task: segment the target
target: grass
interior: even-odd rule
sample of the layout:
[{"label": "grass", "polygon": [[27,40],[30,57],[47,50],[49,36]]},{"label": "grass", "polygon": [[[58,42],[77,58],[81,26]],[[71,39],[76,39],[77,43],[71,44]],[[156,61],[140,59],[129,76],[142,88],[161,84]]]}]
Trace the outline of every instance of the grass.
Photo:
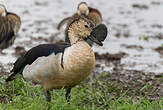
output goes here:
[{"label": "grass", "polygon": [[149,41],[149,40],[148,36],[144,36],[143,38],[145,41]]},{"label": "grass", "polygon": [[21,79],[17,79],[10,83],[7,83],[3,80],[8,76],[6,75],[0,78],[0,110],[48,110],[48,109],[50,105],[51,110],[163,110],[163,98],[156,99],[152,100],[149,99],[143,95],[141,95],[142,93],[137,96],[136,97],[134,92],[129,95],[127,94],[131,92],[130,88],[114,82],[110,82],[103,79],[104,77],[108,77],[106,73],[105,73],[100,76],[103,78],[97,77],[92,81],[90,80],[92,77],[85,82],[81,83],[83,84],[77,86],[72,89],[71,98],[70,104],[67,103],[64,96],[65,96],[65,90],[63,89],[59,90],[51,91],[52,95],[52,101],[48,104],[45,100],[44,93],[42,87],[38,86],[34,86],[29,82],[25,82]]}]

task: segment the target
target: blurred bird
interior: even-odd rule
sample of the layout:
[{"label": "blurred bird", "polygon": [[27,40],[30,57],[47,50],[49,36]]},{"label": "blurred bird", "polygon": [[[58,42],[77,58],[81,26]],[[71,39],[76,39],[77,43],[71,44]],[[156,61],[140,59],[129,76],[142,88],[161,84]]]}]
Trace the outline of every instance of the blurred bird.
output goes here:
[{"label": "blurred bird", "polygon": [[1,50],[0,52],[2,52],[2,50],[7,48],[14,43],[14,41],[16,37],[15,35],[17,34],[19,30],[21,25],[21,21],[19,16],[13,13],[9,12],[8,13],[4,5],[0,4],[0,50]]},{"label": "blurred bird", "polygon": [[95,58],[94,53],[91,47],[84,41],[88,39],[89,39],[101,46],[102,46],[102,42],[97,40],[95,36],[97,34],[101,33],[101,35],[99,36],[105,37],[107,36],[107,32],[102,33],[100,32],[98,31],[102,28],[106,28],[106,26],[102,24],[97,26],[98,27],[94,27],[91,22],[85,18],[78,18],[80,19],[76,19],[70,23],[70,25],[68,29],[68,33],[70,41],[70,43],[44,44],[35,47],[29,50],[24,56],[19,58],[14,64],[14,66],[12,70],[11,71],[12,74],[6,79],[6,82],[11,81],[14,79],[17,74],[22,74],[24,79],[27,80],[31,80],[33,83],[42,85],[45,90],[45,94],[47,102],[51,101],[51,99],[50,90],[55,89],[59,89],[63,87],[67,90],[66,95],[66,100],[68,101],[70,100],[70,96],[71,88],[78,84],[82,81],[93,71],[95,64]]},{"label": "blurred bird", "polygon": [[[66,23],[67,23],[67,26],[65,30],[65,40],[66,42],[70,42],[68,36],[68,31],[67,33],[69,25],[73,19],[75,19],[81,16],[86,18],[90,20],[95,25],[101,24],[102,22],[102,16],[99,10],[95,9],[96,8],[88,7],[88,6],[86,2],[81,2],[78,6],[77,11],[76,13],[69,17],[65,18],[58,24],[57,28],[59,31],[61,27]],[[89,40],[87,41],[91,46],[93,42]],[[104,39],[103,40],[104,42]]]}]

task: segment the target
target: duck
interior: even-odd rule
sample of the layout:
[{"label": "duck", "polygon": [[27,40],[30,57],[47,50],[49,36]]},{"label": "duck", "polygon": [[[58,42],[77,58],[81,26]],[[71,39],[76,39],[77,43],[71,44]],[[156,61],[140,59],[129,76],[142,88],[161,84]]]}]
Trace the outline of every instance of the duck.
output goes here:
[{"label": "duck", "polygon": [[7,48],[13,44],[17,34],[21,26],[21,20],[19,16],[17,14],[10,12],[7,11],[4,5],[0,4],[0,49],[2,53],[2,50]]},{"label": "duck", "polygon": [[25,81],[32,81],[32,83],[41,85],[44,88],[45,92],[45,97],[47,102],[50,102],[51,100],[50,90],[57,89],[65,88],[66,90],[66,94],[65,96],[67,101],[69,102],[71,94],[71,89],[78,84],[88,77],[89,74],[91,74],[95,66],[95,56],[92,47],[86,42],[87,38],[94,42],[100,46],[102,46],[104,42],[98,41],[95,36],[101,34],[102,37],[107,36],[106,32],[104,33],[98,31],[102,29],[100,28],[107,27],[103,24],[96,26],[92,25],[91,21],[83,17],[79,17],[81,18],[75,19],[71,23],[68,29],[68,34],[70,41],[70,43],[65,42],[52,44],[41,44],[37,46],[32,48],[23,56],[17,59],[11,71],[11,75],[6,79],[6,83],[7,82],[14,80],[18,74],[22,75]]},{"label": "duck", "polygon": [[[67,42],[71,42],[69,41],[68,32],[67,33],[69,25],[71,22],[71,21],[73,21],[73,19],[75,19],[81,16],[85,17],[90,20],[91,20],[94,25],[97,25],[102,23],[102,15],[99,10],[88,6],[89,5],[85,2],[80,2],[82,3],[79,3],[77,8],[77,12],[72,15],[72,16],[64,18],[64,19],[60,21],[57,27],[58,30],[60,30],[63,25],[67,23],[67,25],[65,31],[65,41]],[[87,41],[92,47],[93,42],[89,40]],[[104,38],[99,38],[99,40],[103,41],[106,39]]]}]

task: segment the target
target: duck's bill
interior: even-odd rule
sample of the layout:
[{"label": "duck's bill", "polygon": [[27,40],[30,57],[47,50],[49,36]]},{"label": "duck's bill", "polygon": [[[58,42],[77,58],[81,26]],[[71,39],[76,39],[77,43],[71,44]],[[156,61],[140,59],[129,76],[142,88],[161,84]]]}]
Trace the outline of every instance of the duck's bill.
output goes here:
[{"label": "duck's bill", "polygon": [[108,33],[107,28],[105,24],[100,24],[94,28],[92,32],[92,33],[96,38],[97,40],[103,42],[106,38]]},{"label": "duck's bill", "polygon": [[102,24],[99,24],[99,25],[95,27],[91,33],[90,37],[89,38],[90,40],[101,46],[103,46],[103,43],[102,42],[106,39],[107,35],[107,29],[106,25]]},{"label": "duck's bill", "polygon": [[103,46],[103,43],[102,42],[97,40],[96,37],[95,38],[92,34],[89,38],[91,41],[99,45],[99,46]]}]

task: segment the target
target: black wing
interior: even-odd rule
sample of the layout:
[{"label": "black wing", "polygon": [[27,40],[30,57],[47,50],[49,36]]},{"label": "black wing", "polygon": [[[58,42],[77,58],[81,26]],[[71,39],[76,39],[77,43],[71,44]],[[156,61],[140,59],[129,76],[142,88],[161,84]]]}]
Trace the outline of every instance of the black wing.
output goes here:
[{"label": "black wing", "polygon": [[12,78],[18,73],[22,74],[22,72],[25,66],[29,64],[29,65],[33,63],[36,59],[43,56],[47,56],[53,53],[55,54],[63,52],[61,53],[63,53],[65,49],[66,48],[70,46],[70,44],[68,43],[59,43],[55,44],[45,44],[39,45],[29,50],[24,56],[19,58],[14,64],[14,66],[12,70],[10,71],[14,73],[6,79],[6,81],[10,81],[14,79]]}]

